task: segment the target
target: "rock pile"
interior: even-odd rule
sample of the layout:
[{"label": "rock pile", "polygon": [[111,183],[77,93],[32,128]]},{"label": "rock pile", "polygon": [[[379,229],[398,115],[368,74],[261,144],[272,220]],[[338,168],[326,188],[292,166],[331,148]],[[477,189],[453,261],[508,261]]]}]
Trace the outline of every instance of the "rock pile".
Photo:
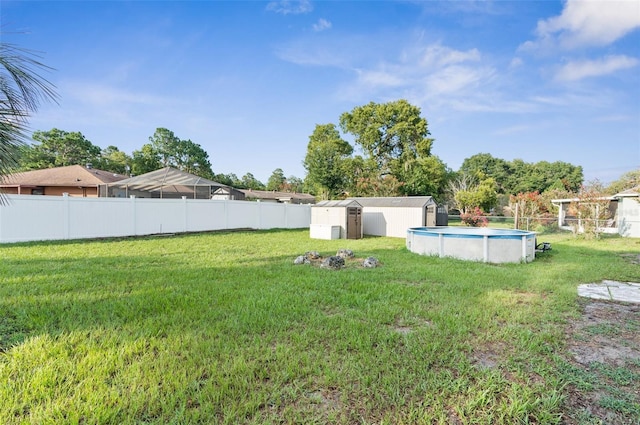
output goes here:
[{"label": "rock pile", "polygon": [[310,264],[310,260],[304,255],[300,255],[294,260],[294,264],[298,265],[303,264]]},{"label": "rock pile", "polygon": [[317,251],[308,251],[303,255],[297,256],[293,261],[295,265],[311,264],[323,268],[337,270],[344,268],[351,263],[350,267],[359,266],[366,268],[375,268],[381,265],[380,264],[379,260],[374,257],[367,257],[365,260],[356,258],[354,252],[349,249],[339,249],[335,255],[323,259],[322,255]]},{"label": "rock pile", "polygon": [[346,249],[339,249],[336,254],[337,257],[345,258],[352,258],[355,256],[352,250]]},{"label": "rock pile", "polygon": [[367,257],[363,262],[363,267],[368,268],[374,268],[378,266],[379,262],[375,257]]},{"label": "rock pile", "polygon": [[345,261],[343,257],[335,256],[330,256],[323,260],[321,264],[320,265],[321,268],[330,268],[336,270],[337,270],[345,266]]}]

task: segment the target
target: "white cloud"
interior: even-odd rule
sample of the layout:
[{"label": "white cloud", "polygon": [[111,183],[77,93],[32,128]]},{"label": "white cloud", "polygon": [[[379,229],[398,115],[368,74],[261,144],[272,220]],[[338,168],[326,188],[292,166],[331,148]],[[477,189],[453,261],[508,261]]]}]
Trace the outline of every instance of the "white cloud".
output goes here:
[{"label": "white cloud", "polygon": [[314,9],[310,1],[311,0],[279,0],[267,3],[266,10],[277,13],[285,15],[292,14],[305,14],[310,12]]},{"label": "white cloud", "polygon": [[606,46],[621,38],[630,32],[640,28],[640,2],[636,0],[600,0],[596,1],[568,0],[565,5],[561,15],[544,20],[539,21],[536,29],[537,39],[533,41],[528,41],[519,47],[524,50],[543,50],[552,49],[559,46],[564,49],[593,46]]},{"label": "white cloud", "polygon": [[317,32],[320,32],[331,28],[332,26],[331,22],[321,18],[322,19],[319,19],[317,23],[313,24],[313,30]]},{"label": "white cloud", "polygon": [[356,78],[339,88],[339,98],[353,102],[369,101],[373,99],[388,100],[404,98],[417,104],[426,105],[430,108],[444,108],[457,111],[468,111],[521,110],[525,105],[517,105],[503,100],[497,89],[498,82],[496,70],[490,65],[483,63],[482,56],[478,49],[458,50],[436,43],[425,45],[408,46],[398,54],[397,59],[387,59],[370,66],[359,66],[355,68]]},{"label": "white cloud", "polygon": [[524,65],[524,61],[520,58],[518,57],[514,57],[511,61],[509,65],[509,69],[516,69],[521,67]]},{"label": "white cloud", "polygon": [[584,78],[601,76],[610,74],[620,70],[627,69],[637,66],[640,62],[638,59],[633,58],[623,55],[607,56],[603,59],[595,60],[573,61],[567,63],[559,69],[555,77],[555,81],[576,81]]},{"label": "white cloud", "polygon": [[526,125],[516,125],[495,130],[492,134],[495,136],[511,136],[509,135],[519,134],[527,132],[537,131],[540,129],[535,129],[530,125],[524,124]]},{"label": "white cloud", "polygon": [[375,70],[371,71],[358,71],[359,79],[362,84],[372,87],[398,87],[403,85],[404,81],[400,76],[394,73],[389,72],[382,70]]},{"label": "white cloud", "polygon": [[161,97],[138,92],[127,91],[122,89],[110,86],[98,84],[74,82],[72,83],[63,83],[61,90],[63,94],[76,99],[82,102],[98,106],[111,105],[117,105],[122,106],[130,104],[137,104],[156,105],[168,102]]}]

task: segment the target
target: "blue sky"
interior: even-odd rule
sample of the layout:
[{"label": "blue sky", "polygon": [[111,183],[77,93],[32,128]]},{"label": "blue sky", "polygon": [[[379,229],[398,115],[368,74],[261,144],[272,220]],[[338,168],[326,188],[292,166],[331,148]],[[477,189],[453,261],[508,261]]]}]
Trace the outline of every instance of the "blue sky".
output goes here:
[{"label": "blue sky", "polygon": [[316,124],[338,123],[340,114],[365,103],[404,99],[421,108],[434,141],[433,152],[455,171],[467,157],[484,152],[505,160],[562,161],[583,166],[586,180],[613,181],[626,171],[640,168],[640,0],[615,1],[355,1],[349,2],[327,1],[103,1],[0,1],[2,40],[41,52],[42,61],[56,70],[46,75],[58,88],[59,105],[44,105],[31,120],[32,129],[78,131],[101,149],[113,144],[129,154],[146,143],[157,127],[169,128],[180,138],[198,143],[209,153],[214,173],[253,174],[264,183],[277,167],[288,176],[304,177],[305,148]]}]

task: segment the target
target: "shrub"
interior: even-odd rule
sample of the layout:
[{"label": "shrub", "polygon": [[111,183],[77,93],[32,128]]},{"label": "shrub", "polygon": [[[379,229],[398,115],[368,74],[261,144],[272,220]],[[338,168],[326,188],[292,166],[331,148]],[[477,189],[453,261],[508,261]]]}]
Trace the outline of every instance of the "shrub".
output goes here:
[{"label": "shrub", "polygon": [[468,226],[475,227],[485,227],[488,225],[488,221],[483,212],[480,208],[476,207],[472,212],[468,213],[461,214],[460,218],[463,223]]}]

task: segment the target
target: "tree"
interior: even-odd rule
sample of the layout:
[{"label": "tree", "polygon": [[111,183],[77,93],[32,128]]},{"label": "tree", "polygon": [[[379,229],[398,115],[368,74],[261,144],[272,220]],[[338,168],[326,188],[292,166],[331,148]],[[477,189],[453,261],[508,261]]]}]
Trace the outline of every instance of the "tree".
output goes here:
[{"label": "tree", "polygon": [[153,136],[148,139],[150,143],[143,146],[141,151],[134,151],[133,156],[134,168],[141,170],[144,169],[144,173],[155,170],[162,167],[171,167],[209,179],[213,179],[214,175],[211,169],[211,165],[208,154],[200,145],[195,143],[190,140],[181,140],[171,131],[165,128],[157,128]]},{"label": "tree", "polygon": [[151,144],[144,144],[140,150],[134,150],[132,154],[132,159],[131,172],[135,175],[145,174],[162,168],[162,164],[159,156]]},{"label": "tree", "polygon": [[256,190],[265,190],[265,185],[254,177],[252,173],[246,173],[242,178],[240,182],[239,188],[249,189]]},{"label": "tree", "polygon": [[24,156],[21,162],[21,168],[27,170],[39,169],[73,165],[99,164],[101,156],[101,149],[86,139],[82,133],[78,132],[69,132],[53,128],[52,130],[46,131],[38,131],[34,132],[32,138],[36,143],[28,147],[23,150]]},{"label": "tree", "polygon": [[400,174],[403,184],[399,189],[400,194],[408,196],[419,195],[429,195],[441,200],[444,198],[446,185],[451,176],[451,172],[441,160],[437,156],[432,155],[425,157],[420,157],[406,163],[405,168]]},{"label": "tree", "polygon": [[477,178],[492,177],[496,181],[498,193],[508,193],[508,183],[509,177],[512,171],[509,162],[499,158],[495,158],[488,153],[479,153],[464,160],[460,168],[459,172]]},{"label": "tree", "polygon": [[292,175],[287,178],[286,182],[287,188],[284,190],[288,192],[299,193],[303,192],[304,188],[304,181],[300,178]]},{"label": "tree", "polygon": [[367,157],[372,159],[376,162],[380,177],[389,174],[403,182],[403,172],[407,163],[418,158],[429,157],[433,141],[429,136],[427,121],[420,116],[420,108],[410,104],[405,100],[399,100],[394,102],[379,104],[372,102],[366,105],[354,108],[351,112],[343,113],[340,118],[340,126],[343,131],[354,135],[356,144],[361,146]]},{"label": "tree", "polygon": [[497,200],[497,193],[495,180],[492,178],[487,178],[476,185],[472,184],[464,190],[459,190],[455,195],[455,200],[458,207],[462,213],[468,213],[475,208],[479,208],[488,213],[495,205]]},{"label": "tree", "polygon": [[130,173],[131,169],[132,158],[124,152],[120,151],[116,146],[111,145],[101,151],[100,158],[96,166],[98,168],[103,170],[125,175]]},{"label": "tree", "polygon": [[550,189],[575,191],[579,190],[583,180],[582,167],[559,161],[553,162],[541,161],[537,163],[528,163],[520,159],[516,159],[510,162],[499,158],[495,158],[487,153],[480,153],[465,159],[459,171],[479,179],[490,177],[496,180],[498,194],[514,195],[518,193],[537,192],[542,193]]},{"label": "tree", "polygon": [[605,191],[610,195],[614,195],[625,190],[635,188],[640,186],[640,167],[639,169],[630,171],[625,173],[617,180],[613,182],[607,187]]},{"label": "tree", "polygon": [[281,168],[276,168],[273,172],[267,181],[266,190],[273,191],[282,191],[285,186],[287,181]]},{"label": "tree", "polygon": [[[39,61],[37,57],[30,51],[8,43],[0,42],[0,177],[9,174],[18,168],[21,149],[28,138],[28,119],[32,113],[36,112],[43,101],[56,101],[57,97],[54,86],[37,72],[46,71],[51,69]],[[5,200],[0,198],[0,205]]]},{"label": "tree", "polygon": [[317,124],[308,142],[307,151],[303,164],[307,172],[305,183],[311,193],[318,195],[323,199],[331,199],[339,196],[345,191],[347,184],[347,161],[354,149],[349,143],[342,139],[334,124]]},{"label": "tree", "polygon": [[507,180],[506,193],[513,194],[538,191],[537,192],[542,193],[549,189],[563,187],[567,190],[574,192],[579,190],[582,184],[583,178],[583,174],[582,167],[559,161],[551,163],[545,161],[541,161],[537,163],[527,163],[520,159],[517,159],[511,162],[511,174]]},{"label": "tree", "polygon": [[606,222],[611,216],[611,212],[609,208],[610,200],[605,192],[602,184],[596,180],[582,187],[578,195],[577,201],[570,204],[570,211],[579,219],[572,224],[574,233],[583,232],[586,238],[599,238],[603,230],[606,226]]}]

